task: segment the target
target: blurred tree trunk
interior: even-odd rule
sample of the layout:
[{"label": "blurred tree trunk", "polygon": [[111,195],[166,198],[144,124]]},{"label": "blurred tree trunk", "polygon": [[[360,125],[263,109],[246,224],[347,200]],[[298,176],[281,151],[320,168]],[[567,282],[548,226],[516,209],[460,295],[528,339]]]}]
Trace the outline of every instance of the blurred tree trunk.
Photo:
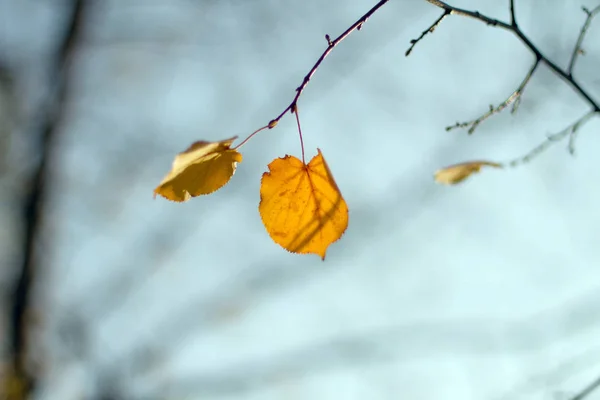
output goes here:
[{"label": "blurred tree trunk", "polygon": [[40,111],[40,119],[39,132],[33,132],[31,140],[35,155],[39,160],[26,184],[21,205],[23,231],[22,246],[22,257],[11,297],[10,328],[11,376],[5,385],[6,397],[10,399],[15,398],[29,398],[36,388],[36,376],[27,365],[28,349],[27,337],[28,315],[32,294],[32,288],[36,274],[42,266],[43,260],[38,250],[46,202],[49,194],[49,187],[52,181],[52,167],[54,144],[60,132],[68,90],[68,73],[69,65],[75,51],[76,44],[83,27],[83,16],[86,0],[73,0],[64,35],[58,43],[59,47],[50,68],[50,96]]}]

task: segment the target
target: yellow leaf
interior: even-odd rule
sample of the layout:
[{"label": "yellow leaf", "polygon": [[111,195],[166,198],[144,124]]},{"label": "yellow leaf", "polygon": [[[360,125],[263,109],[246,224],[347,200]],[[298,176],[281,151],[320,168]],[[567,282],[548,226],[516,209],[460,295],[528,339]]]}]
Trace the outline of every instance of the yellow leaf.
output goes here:
[{"label": "yellow leaf", "polygon": [[266,230],[274,241],[290,252],[304,254],[311,253],[319,255],[324,260],[328,246],[340,238],[348,226],[348,208],[319,149],[318,154],[306,165],[295,157],[287,155],[283,158],[277,158],[268,165],[269,171],[264,173],[261,180],[259,212]]},{"label": "yellow leaf", "polygon": [[0,399],[5,400],[24,400],[26,397],[26,391],[27,387],[25,379],[20,375],[10,366],[6,371],[0,371]]},{"label": "yellow leaf", "polygon": [[230,148],[232,143],[237,137],[216,142],[198,141],[194,143],[187,149],[175,157],[171,170],[154,191],[154,198],[158,194],[172,201],[182,202],[194,197],[211,193],[221,188],[230,180],[234,173],[238,162],[242,162],[242,155],[235,150]]},{"label": "yellow leaf", "polygon": [[455,164],[439,170],[435,172],[434,177],[437,182],[441,184],[453,185],[462,182],[472,174],[478,172],[482,166],[488,166],[496,168],[502,168],[502,164],[486,161],[472,161],[463,163]]}]

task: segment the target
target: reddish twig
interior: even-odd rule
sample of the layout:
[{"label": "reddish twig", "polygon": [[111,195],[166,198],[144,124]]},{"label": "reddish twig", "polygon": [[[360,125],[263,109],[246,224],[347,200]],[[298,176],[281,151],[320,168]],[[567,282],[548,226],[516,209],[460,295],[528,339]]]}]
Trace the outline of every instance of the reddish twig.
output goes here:
[{"label": "reddish twig", "polygon": [[350,35],[353,31],[361,29],[363,24],[379,9],[390,0],[381,0],[335,39],[331,40],[330,36],[326,33],[325,38],[327,42],[327,47],[304,78],[300,86],[296,88],[296,94],[291,102],[277,117],[273,119],[264,127],[260,128],[252,134],[239,145],[235,148],[239,147],[250,139],[253,135],[266,128],[272,129],[277,125],[279,121],[288,111],[294,113],[299,99],[301,95],[313,76],[324,60],[335,47]]},{"label": "reddish twig", "polygon": [[386,3],[390,0],[381,0],[334,40],[330,39],[329,35],[326,35],[328,46],[304,78],[302,83],[296,90],[296,95],[290,104],[275,118],[268,124],[271,125],[275,120],[275,124],[289,111],[293,112],[299,98],[312,77],[323,61],[336,46],[350,35],[353,31],[361,29],[363,25],[368,19],[373,14]]},{"label": "reddish twig", "polygon": [[[260,128],[259,128],[253,132],[247,137],[239,144],[232,149],[236,150],[239,149],[241,147],[247,142],[255,135],[261,131],[267,129],[267,128],[271,128],[273,127],[269,125],[266,125]],[[275,127],[276,124],[272,126]]]}]

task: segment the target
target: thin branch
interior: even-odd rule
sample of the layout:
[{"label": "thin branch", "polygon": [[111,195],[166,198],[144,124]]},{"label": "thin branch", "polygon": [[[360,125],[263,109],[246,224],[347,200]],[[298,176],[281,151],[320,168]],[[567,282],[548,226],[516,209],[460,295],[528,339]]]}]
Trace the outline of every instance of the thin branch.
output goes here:
[{"label": "thin branch", "polygon": [[525,77],[517,89],[503,102],[495,108],[491,104],[488,112],[484,114],[480,117],[474,120],[460,123],[458,122],[454,125],[446,127],[446,132],[456,128],[464,128],[470,126],[468,133],[472,134],[481,122],[482,122],[491,116],[504,110],[509,105],[513,102],[512,113],[516,112],[518,108],[522,94],[526,86],[539,65],[541,59],[537,59],[530,69]]},{"label": "thin branch", "polygon": [[302,83],[296,90],[296,94],[291,103],[275,118],[268,123],[269,128],[273,128],[277,123],[288,111],[293,112],[300,96],[316,71],[324,60],[334,48],[354,31],[362,29],[362,26],[368,19],[373,14],[386,3],[390,0],[381,0],[339,36],[333,40],[326,34],[327,48],[322,54],[304,78]]},{"label": "thin branch", "polygon": [[[544,55],[541,52],[521,30],[517,24],[514,4],[514,0],[510,0],[509,6],[510,8],[511,22],[509,23],[483,15],[477,11],[470,11],[452,6],[440,0],[425,0],[429,3],[444,10],[444,14],[458,15],[476,19],[489,25],[501,28],[511,32],[517,36],[522,42],[534,55],[536,59],[534,66],[530,72],[533,73],[540,62],[548,66],[552,71],[573,88],[590,106],[593,113],[600,113],[600,102],[594,100],[588,92],[580,86],[571,74],[571,70],[563,70]],[[472,123],[458,124],[452,127],[465,127],[470,125],[469,134],[474,130],[472,125],[476,122],[479,123],[494,113],[492,108],[490,112],[486,113],[482,119],[473,121]],[[592,11],[589,11],[588,18],[580,35],[581,41],[593,15],[600,11],[600,5]],[[415,42],[411,41],[410,51],[426,34],[422,34]],[[524,84],[531,77],[529,73]],[[580,47],[577,52],[581,51]]]},{"label": "thin branch", "polygon": [[423,37],[429,33],[433,33],[436,27],[442,22],[444,18],[450,14],[450,10],[444,10],[444,12],[432,25],[422,32],[420,36],[416,39],[414,39],[410,41],[411,45],[407,51],[405,52],[405,56],[409,56],[415,46]]},{"label": "thin branch", "polygon": [[34,139],[40,155],[40,160],[33,173],[24,196],[22,210],[23,214],[24,232],[22,255],[22,263],[20,267],[12,296],[11,317],[11,336],[12,370],[16,377],[24,383],[27,399],[35,388],[35,379],[29,371],[26,364],[27,348],[27,316],[31,295],[33,279],[39,266],[40,257],[35,250],[41,233],[44,207],[48,193],[48,186],[51,180],[50,166],[53,155],[53,148],[63,117],[64,105],[68,90],[67,70],[83,25],[84,0],[78,0],[73,3],[72,13],[63,39],[57,52],[53,67],[54,88],[53,93],[55,102],[51,103],[44,112],[40,134]]},{"label": "thin branch", "polygon": [[590,111],[581,117],[576,121],[561,131],[547,136],[546,140],[523,156],[515,159],[509,162],[508,165],[512,167],[516,167],[529,162],[534,158],[539,155],[553,145],[569,136],[572,138],[569,142],[569,150],[573,155],[574,151],[574,136],[577,132],[595,113],[594,111]]},{"label": "thin branch", "polygon": [[582,7],[582,9],[587,15],[586,19],[581,29],[575,46],[571,58],[567,71],[568,76],[572,77],[572,72],[575,65],[577,59],[579,54],[584,54],[582,47],[582,43],[588,28],[592,20],[597,13],[600,12],[600,5],[591,11],[585,7]]},{"label": "thin branch", "polygon": [[570,398],[570,400],[583,400],[589,396],[587,395],[589,395],[597,389],[600,388],[600,377],[597,377],[596,379],[587,386],[581,391],[573,397]]},{"label": "thin branch", "polygon": [[510,0],[510,2],[509,6],[510,10],[511,26],[516,27],[517,27],[516,15],[515,13],[514,0]]},{"label": "thin branch", "polygon": [[504,22],[483,15],[478,12],[474,12],[450,6],[442,1],[434,0],[425,0],[428,2],[444,10],[444,13],[427,29],[416,39],[410,41],[411,45],[409,49],[406,51],[405,56],[410,55],[415,45],[425,37],[427,33],[433,33],[434,29],[439,25],[444,18],[449,15],[459,15],[476,19],[482,21],[491,26],[499,26],[505,29],[511,30],[512,26]]},{"label": "thin branch", "polygon": [[427,2],[448,12],[452,15],[457,15],[472,18],[483,22],[488,25],[501,27],[501,28],[509,30],[513,30],[512,25],[502,21],[486,16],[482,14],[477,11],[471,11],[451,6],[444,2],[440,0],[426,0]]}]

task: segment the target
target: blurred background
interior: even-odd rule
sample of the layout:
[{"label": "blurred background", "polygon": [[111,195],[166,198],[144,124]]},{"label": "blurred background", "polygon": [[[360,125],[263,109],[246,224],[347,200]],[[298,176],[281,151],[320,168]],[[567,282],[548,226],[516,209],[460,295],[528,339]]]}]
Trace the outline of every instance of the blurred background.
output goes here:
[{"label": "blurred background", "polygon": [[[375,4],[375,0],[282,0],[0,0],[0,366],[2,399],[476,399],[600,399],[600,316],[599,183],[600,118],[592,119],[579,133],[575,158],[569,155],[562,141],[528,165],[512,170],[490,170],[454,188],[435,185],[431,174],[441,166],[473,159],[506,161],[523,154],[585,113],[589,106],[544,66],[534,74],[515,116],[507,112],[485,121],[471,137],[464,131],[445,132],[445,126],[477,117],[506,98],[522,81],[534,58],[512,34],[463,17],[449,17],[405,58],[409,44],[442,13],[425,1],[390,1],[328,56],[298,102],[308,158],[320,147],[350,208],[350,225],[344,237],[328,249],[327,259],[289,254],[270,240],[258,215],[260,177],[274,157],[301,154],[294,117],[287,115],[276,129],[262,132],[242,148],[244,159],[230,183],[218,192],[179,205],[151,195],[176,155],[194,141],[244,137],[279,114],[289,104],[306,73],[326,47],[325,34],[336,37]],[[594,0],[517,0],[519,25],[546,56],[565,68],[585,17],[580,6],[595,7]],[[574,76],[596,99],[600,99],[600,19],[590,26]],[[455,0],[452,4],[508,21],[508,1]]]}]

